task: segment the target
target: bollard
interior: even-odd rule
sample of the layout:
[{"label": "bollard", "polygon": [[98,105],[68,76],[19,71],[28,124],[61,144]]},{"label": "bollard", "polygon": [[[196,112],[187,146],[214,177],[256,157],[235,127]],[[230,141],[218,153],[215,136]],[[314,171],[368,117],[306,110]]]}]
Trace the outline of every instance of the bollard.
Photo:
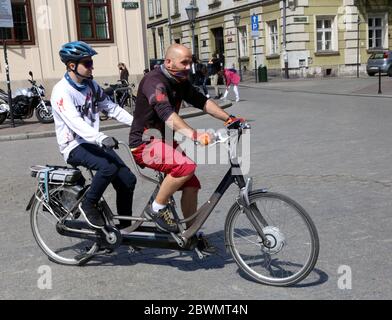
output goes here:
[{"label": "bollard", "polygon": [[381,85],[381,69],[379,66],[379,85],[378,94],[382,94]]}]

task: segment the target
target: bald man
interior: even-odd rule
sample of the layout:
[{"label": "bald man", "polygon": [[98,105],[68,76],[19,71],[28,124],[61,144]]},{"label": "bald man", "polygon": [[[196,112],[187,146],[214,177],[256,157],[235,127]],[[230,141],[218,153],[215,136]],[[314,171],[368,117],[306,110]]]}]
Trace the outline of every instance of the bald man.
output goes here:
[{"label": "bald man", "polygon": [[[196,165],[178,146],[177,142],[173,140],[174,132],[179,132],[188,138],[198,142],[203,145],[208,145],[212,140],[212,135],[205,133],[200,133],[188,125],[178,114],[183,100],[202,110],[216,118],[222,121],[227,121],[233,118],[218,106],[213,100],[209,100],[192,86],[188,79],[192,61],[191,51],[186,46],[175,44],[168,48],[163,65],[145,75],[139,86],[133,123],[129,138],[129,144],[136,161],[141,167],[147,167],[165,173],[166,176],[151,207],[146,209],[146,213],[156,224],[158,228],[164,231],[177,233],[179,231],[177,223],[173,220],[167,205],[170,198],[176,191],[182,190],[181,206],[184,217],[188,218],[196,212],[198,193],[201,187],[199,180],[195,175]],[[148,129],[156,129],[161,135],[152,137],[153,131]],[[165,127],[171,131],[165,134]]]}]

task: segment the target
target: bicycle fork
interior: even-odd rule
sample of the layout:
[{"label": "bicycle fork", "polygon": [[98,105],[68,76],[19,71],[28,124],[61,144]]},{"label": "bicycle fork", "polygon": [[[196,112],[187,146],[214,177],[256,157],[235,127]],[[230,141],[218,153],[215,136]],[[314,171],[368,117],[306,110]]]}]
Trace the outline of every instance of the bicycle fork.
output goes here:
[{"label": "bicycle fork", "polygon": [[[255,228],[258,234],[262,240],[263,246],[269,247],[271,243],[270,242],[265,235],[263,231],[264,226],[265,227],[269,225],[258,209],[256,204],[251,204],[250,202],[249,195],[252,190],[252,182],[253,182],[252,178],[248,178],[246,185],[240,191],[240,195],[237,202],[240,207],[240,209],[244,212],[251,223]],[[262,225],[261,227],[260,222]]]}]

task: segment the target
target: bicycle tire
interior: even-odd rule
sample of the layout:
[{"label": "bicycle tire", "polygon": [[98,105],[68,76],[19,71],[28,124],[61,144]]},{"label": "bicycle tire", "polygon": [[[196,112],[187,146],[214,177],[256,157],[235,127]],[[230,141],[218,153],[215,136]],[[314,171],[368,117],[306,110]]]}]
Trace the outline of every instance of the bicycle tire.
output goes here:
[{"label": "bicycle tire", "polygon": [[[56,225],[51,225],[54,230],[50,230],[50,225],[47,229],[54,234],[47,238],[46,240],[42,233],[40,224],[39,215],[41,212],[40,208],[43,206],[42,202],[35,199],[32,205],[30,213],[30,222],[33,235],[38,245],[41,249],[48,257],[50,261],[65,265],[82,265],[87,256],[93,255],[95,253],[99,250],[99,246],[97,246],[96,242],[62,236],[56,231]],[[47,242],[56,240],[63,240],[74,245],[77,245],[77,241],[80,241],[79,247],[75,254],[71,253],[70,256],[66,256],[62,255],[60,250],[71,248],[73,246],[55,248]],[[45,219],[49,219],[54,218],[55,223],[55,218],[47,209],[46,212],[42,210],[45,214]],[[52,224],[52,222],[48,223]]]},{"label": "bicycle tire", "polygon": [[[305,225],[307,229],[294,232],[292,238],[288,239],[291,234],[287,232],[289,227],[298,228],[298,224],[294,226],[292,223],[294,216],[290,218],[290,225],[280,229],[276,224],[277,218],[272,219],[267,212],[267,207],[264,206],[262,215],[264,222],[262,228],[269,240],[274,239],[271,243],[275,244],[277,248],[267,248],[263,243],[256,230],[238,204],[236,202],[231,208],[225,221],[225,242],[228,249],[239,267],[243,271],[253,280],[259,283],[274,286],[288,286],[296,284],[306,278],[313,269],[317,261],[319,252],[319,240],[316,228],[308,213],[297,203],[293,200],[283,195],[275,193],[271,193],[260,190],[251,191],[249,198],[252,206],[256,205],[256,208],[260,210],[256,203],[260,200],[262,201],[267,200],[283,204],[288,213],[295,213]],[[304,244],[309,250],[307,257],[302,265],[295,262],[277,261],[278,255],[285,253],[289,250],[303,254],[302,248],[291,246],[295,242],[294,235],[301,237],[305,236],[307,233],[309,237]],[[256,254],[251,259],[251,264],[247,260],[249,256],[241,256],[239,242],[241,238],[245,239],[245,235],[250,237],[244,243],[249,246],[256,247]],[[246,229],[235,228],[239,219],[248,225]],[[261,274],[259,270],[264,267],[272,277]],[[289,269],[297,266],[301,267],[298,271],[294,272]],[[256,258],[261,255],[265,256],[256,263]],[[279,274],[284,276],[279,278],[274,276]],[[264,262],[264,266],[260,267],[260,262]],[[280,211],[284,214],[283,210],[278,210]],[[272,211],[273,205],[270,206]],[[287,272],[287,276],[283,275]],[[253,230],[248,231],[249,228]]]}]

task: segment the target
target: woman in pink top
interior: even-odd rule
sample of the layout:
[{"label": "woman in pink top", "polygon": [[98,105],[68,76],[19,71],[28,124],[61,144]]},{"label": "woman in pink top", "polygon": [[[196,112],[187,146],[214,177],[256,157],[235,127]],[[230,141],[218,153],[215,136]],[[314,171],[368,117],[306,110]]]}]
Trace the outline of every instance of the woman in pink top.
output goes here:
[{"label": "woman in pink top", "polygon": [[236,102],[239,102],[240,100],[239,94],[238,85],[240,81],[240,77],[236,70],[234,69],[229,69],[225,68],[222,72],[225,80],[226,86],[226,90],[224,96],[220,99],[226,99],[229,91],[229,89],[233,84],[233,89],[236,96]]}]

